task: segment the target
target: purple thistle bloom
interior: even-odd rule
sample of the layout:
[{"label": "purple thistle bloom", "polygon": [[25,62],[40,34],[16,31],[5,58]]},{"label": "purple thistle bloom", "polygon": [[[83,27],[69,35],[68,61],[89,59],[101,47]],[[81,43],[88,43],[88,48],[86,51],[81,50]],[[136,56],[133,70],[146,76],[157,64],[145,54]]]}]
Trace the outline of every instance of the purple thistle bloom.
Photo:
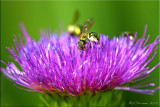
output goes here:
[{"label": "purple thistle bloom", "polygon": [[[89,47],[89,44],[87,44],[87,50],[85,51],[79,50],[77,45],[78,39],[70,36],[66,33],[62,33],[59,38],[56,34],[50,34],[50,36],[45,34],[41,34],[41,39],[37,42],[31,39],[22,25],[21,27],[22,32],[25,38],[25,45],[20,41],[20,45],[14,40],[17,52],[17,53],[12,49],[7,48],[14,58],[17,63],[22,67],[22,72],[17,68],[14,63],[8,63],[2,62],[7,65],[7,69],[1,68],[1,70],[5,75],[16,83],[27,88],[27,90],[36,91],[44,93],[48,92],[55,93],[69,94],[73,96],[77,96],[84,92],[89,90],[89,91],[94,93],[113,89],[118,90],[124,90],[136,92],[146,94],[151,94],[160,88],[160,87],[153,89],[138,89],[140,88],[150,86],[154,86],[154,83],[136,85],[128,87],[122,85],[134,81],[139,81],[148,77],[149,75],[160,63],[159,63],[152,68],[146,67],[149,62],[153,59],[156,53],[157,48],[153,48],[160,42],[158,35],[153,43],[146,45],[147,40],[148,42],[149,36],[145,41],[146,26],[143,37],[136,41],[135,42],[136,34],[135,35],[134,40],[130,41],[128,37],[122,37],[110,39],[109,37],[101,34],[100,43],[101,48],[91,42],[92,48]],[[153,51],[155,53],[152,58],[148,60],[148,58]]]}]

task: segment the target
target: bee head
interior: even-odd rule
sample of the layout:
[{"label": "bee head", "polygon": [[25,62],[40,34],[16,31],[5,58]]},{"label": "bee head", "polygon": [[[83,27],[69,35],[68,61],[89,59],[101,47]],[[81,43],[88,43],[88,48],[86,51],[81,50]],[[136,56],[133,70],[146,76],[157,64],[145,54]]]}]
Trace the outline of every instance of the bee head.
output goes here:
[{"label": "bee head", "polygon": [[129,36],[129,40],[133,40],[134,38],[134,34],[130,32],[125,32],[121,34],[122,37],[126,37]]},{"label": "bee head", "polygon": [[90,37],[94,36],[92,37],[98,37],[98,34],[95,32],[90,32],[89,34],[89,38]]}]

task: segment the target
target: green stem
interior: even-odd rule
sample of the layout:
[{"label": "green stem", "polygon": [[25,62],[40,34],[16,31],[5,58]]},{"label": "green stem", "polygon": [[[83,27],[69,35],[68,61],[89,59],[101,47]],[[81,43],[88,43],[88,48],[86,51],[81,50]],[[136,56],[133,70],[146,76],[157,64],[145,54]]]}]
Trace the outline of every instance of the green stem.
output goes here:
[{"label": "green stem", "polygon": [[112,107],[116,107],[118,106],[123,107],[124,105],[124,104],[121,99],[122,93],[120,92],[110,91],[106,91],[108,92],[104,92],[94,93],[96,94],[88,92],[84,93],[79,96],[73,97],[74,96],[69,96],[53,95],[42,95],[41,99],[43,102],[45,106],[49,107],[53,106],[54,107],[64,107],[62,106],[69,107],[78,107],[76,106],[80,107],[83,106],[88,107],[97,106]]}]

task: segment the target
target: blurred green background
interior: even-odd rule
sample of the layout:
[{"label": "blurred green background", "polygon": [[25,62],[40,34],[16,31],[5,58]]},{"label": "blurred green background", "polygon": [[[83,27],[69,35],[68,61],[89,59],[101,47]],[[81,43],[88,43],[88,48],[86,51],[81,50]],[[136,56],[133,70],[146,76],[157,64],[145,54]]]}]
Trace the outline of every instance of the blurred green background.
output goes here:
[{"label": "blurred green background", "polygon": [[[1,59],[5,62],[11,62],[12,60],[8,58],[10,55],[8,51],[6,50],[6,46],[10,47],[14,45],[13,39],[13,35],[16,34],[16,35],[21,34],[18,25],[21,22],[23,22],[32,38],[38,40],[39,38],[39,29],[45,29],[49,28],[53,33],[56,29],[60,29],[60,23],[64,23],[64,29],[66,30],[68,25],[71,24],[75,10],[78,9],[80,13],[80,18],[78,22],[80,24],[84,23],[85,20],[91,17],[96,18],[95,24],[91,29],[91,31],[94,31],[108,35],[112,38],[114,35],[118,36],[122,31],[138,32],[138,39],[143,35],[144,27],[147,23],[148,26],[147,35],[151,35],[150,39],[149,39],[148,43],[151,43],[156,37],[159,33],[159,1],[91,1],[32,1],[1,1],[1,47],[0,45],[1,51]],[[12,82],[5,78],[1,72],[1,106],[33,106],[40,105],[40,97],[39,99],[40,94],[33,92],[27,92],[18,88],[14,86]],[[123,91],[124,96],[123,98],[126,102],[127,106],[158,106],[160,102],[159,101],[159,92],[157,91],[154,96],[138,94],[131,92]],[[152,72],[152,76],[148,79],[154,78],[153,82],[155,82],[156,86],[160,85],[158,81],[159,81],[159,71],[158,67]],[[159,62],[159,51],[158,49],[156,56],[148,66],[152,67]],[[129,104],[130,101],[135,102],[143,103],[145,102],[149,105],[143,104],[135,104],[133,105]],[[2,67],[5,67],[5,65],[1,64]],[[151,102],[157,104],[149,104]]]}]

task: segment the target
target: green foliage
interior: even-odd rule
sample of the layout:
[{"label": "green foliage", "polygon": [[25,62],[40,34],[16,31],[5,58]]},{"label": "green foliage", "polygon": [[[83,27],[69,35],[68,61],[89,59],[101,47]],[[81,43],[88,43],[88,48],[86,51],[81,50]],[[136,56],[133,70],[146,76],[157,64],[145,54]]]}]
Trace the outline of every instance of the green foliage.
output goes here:
[{"label": "green foliage", "polygon": [[51,107],[80,107],[84,106],[89,107],[95,107],[99,106],[104,107],[124,107],[125,104],[123,100],[122,102],[122,93],[117,91],[107,91],[105,92],[99,92],[95,94],[87,92],[84,93],[79,96],[64,96],[56,94],[57,95],[49,94],[45,94],[41,95],[41,100],[43,101],[44,105],[44,106]]}]

